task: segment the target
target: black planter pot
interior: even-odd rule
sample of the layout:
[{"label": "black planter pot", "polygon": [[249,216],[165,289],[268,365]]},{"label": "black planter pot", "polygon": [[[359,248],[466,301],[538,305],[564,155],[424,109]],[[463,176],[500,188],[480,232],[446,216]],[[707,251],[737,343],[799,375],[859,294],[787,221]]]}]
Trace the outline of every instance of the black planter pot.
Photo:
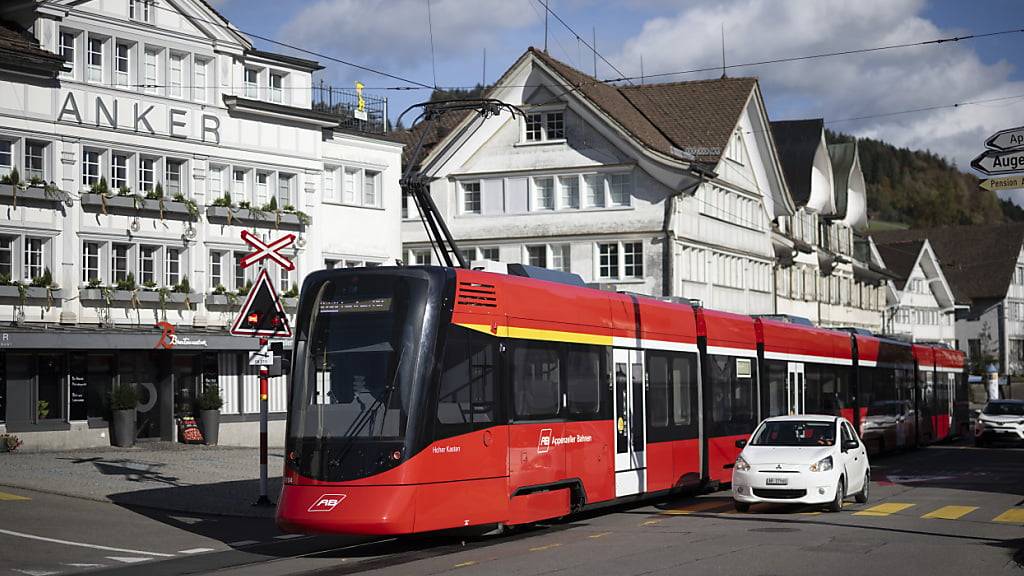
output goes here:
[{"label": "black planter pot", "polygon": [[217,445],[218,440],[219,422],[219,410],[200,410],[200,424],[204,439],[205,444],[212,446]]},{"label": "black planter pot", "polygon": [[136,409],[127,409],[125,410],[113,410],[113,416],[111,436],[110,437],[112,445],[120,447],[128,447],[133,446],[136,434]]}]

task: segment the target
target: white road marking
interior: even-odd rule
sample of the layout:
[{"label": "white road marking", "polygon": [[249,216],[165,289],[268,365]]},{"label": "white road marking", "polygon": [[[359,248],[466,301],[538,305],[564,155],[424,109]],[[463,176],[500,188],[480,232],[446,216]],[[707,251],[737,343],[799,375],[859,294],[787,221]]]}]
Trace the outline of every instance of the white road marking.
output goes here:
[{"label": "white road marking", "polygon": [[0,529],[0,534],[5,534],[11,536],[24,538],[65,545],[109,551],[163,557],[173,557],[173,554],[169,554],[110,547],[85,543],[56,539],[2,529]]},{"label": "white road marking", "polygon": [[39,570],[33,570],[29,569],[25,570],[21,569],[14,569],[14,571],[31,576],[50,576],[54,575],[59,574],[59,572]]},{"label": "white road marking", "polygon": [[149,557],[107,557],[108,559],[118,561],[124,563],[135,563],[149,561],[153,559]]},{"label": "white road marking", "polygon": [[211,548],[192,548],[194,549],[181,550],[177,553],[184,554],[194,554],[215,551]]},{"label": "white road marking", "polygon": [[66,566],[78,568],[95,568],[103,567],[107,566],[103,564],[91,563],[65,563],[62,565]]},{"label": "white road marking", "polygon": [[201,518],[187,517],[179,516],[168,516],[171,518],[179,522],[184,524],[193,525],[205,521]]},{"label": "white road marking", "polygon": [[303,537],[303,535],[301,534],[285,534],[283,535],[279,535],[274,537],[275,539],[282,540],[297,538]]},{"label": "white road marking", "polygon": [[236,547],[247,546],[260,543],[255,540],[243,540],[239,541],[228,543],[229,546]]}]

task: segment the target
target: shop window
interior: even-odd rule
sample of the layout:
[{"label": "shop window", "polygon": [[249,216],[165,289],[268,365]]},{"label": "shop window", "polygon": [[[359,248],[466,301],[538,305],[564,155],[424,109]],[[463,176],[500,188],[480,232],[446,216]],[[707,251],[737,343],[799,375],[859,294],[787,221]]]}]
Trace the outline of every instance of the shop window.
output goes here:
[{"label": "shop window", "polygon": [[560,360],[558,350],[552,343],[541,342],[517,342],[513,349],[511,364],[514,412],[517,419],[524,420],[550,419],[558,416],[560,399]]},{"label": "shop window", "polygon": [[36,387],[37,385],[36,421],[59,420],[64,418],[64,404],[63,400],[65,393],[65,356],[61,354],[40,354],[38,358]]},{"label": "shop window", "polygon": [[488,337],[467,329],[452,326],[445,349],[444,366],[438,389],[436,438],[448,437],[493,425],[497,422],[495,383],[497,366],[493,342]]}]

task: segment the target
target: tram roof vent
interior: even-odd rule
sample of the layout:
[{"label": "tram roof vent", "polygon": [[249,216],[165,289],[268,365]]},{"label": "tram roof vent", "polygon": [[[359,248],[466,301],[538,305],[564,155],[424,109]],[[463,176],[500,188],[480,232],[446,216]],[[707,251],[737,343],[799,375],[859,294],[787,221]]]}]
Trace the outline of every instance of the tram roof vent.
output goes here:
[{"label": "tram roof vent", "polygon": [[587,286],[579,275],[535,266],[520,264],[508,263],[507,267],[509,275],[525,277],[581,287]]},{"label": "tram roof vent", "polygon": [[816,327],[810,319],[803,317],[785,314],[764,314],[762,315],[755,315],[754,317],[792,324],[810,327]]},{"label": "tram roof vent", "polygon": [[497,290],[495,285],[478,282],[466,281],[459,281],[456,297],[456,305],[470,307],[476,309],[485,308],[496,308],[498,304]]}]

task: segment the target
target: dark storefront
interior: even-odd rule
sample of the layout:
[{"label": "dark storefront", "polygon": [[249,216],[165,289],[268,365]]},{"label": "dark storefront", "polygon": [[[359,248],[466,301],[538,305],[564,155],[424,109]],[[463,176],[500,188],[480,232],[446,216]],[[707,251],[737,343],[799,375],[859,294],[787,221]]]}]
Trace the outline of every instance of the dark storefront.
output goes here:
[{"label": "dark storefront", "polygon": [[13,330],[0,332],[0,424],[5,424],[8,432],[69,430],[71,422],[87,422],[90,427],[105,427],[109,418],[109,398],[114,386],[121,382],[133,385],[139,393],[137,425],[139,438],[173,440],[176,417],[193,414],[195,400],[204,385],[218,385],[218,355],[256,349],[256,340],[249,338],[229,336],[222,332],[179,333],[172,348],[155,347],[160,340],[161,331],[88,331]]}]

